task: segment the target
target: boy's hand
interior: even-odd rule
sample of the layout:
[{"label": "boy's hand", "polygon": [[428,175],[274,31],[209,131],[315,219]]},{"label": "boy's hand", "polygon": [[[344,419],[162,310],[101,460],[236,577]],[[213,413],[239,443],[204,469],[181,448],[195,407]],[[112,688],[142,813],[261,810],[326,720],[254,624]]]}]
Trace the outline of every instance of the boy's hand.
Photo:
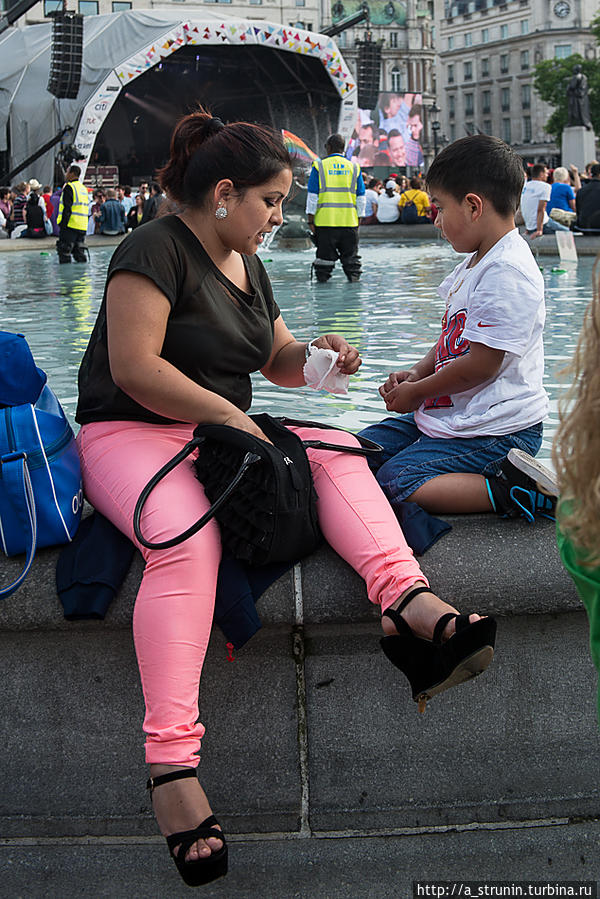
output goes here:
[{"label": "boy's hand", "polygon": [[384,391],[385,385],[379,390],[385,402],[386,410],[401,413],[406,413],[414,411],[418,409],[423,401],[422,391],[416,383],[416,377],[411,380],[407,378],[397,384],[388,391]]},{"label": "boy's hand", "polygon": [[408,381],[413,382],[419,380],[419,376],[415,369],[409,369],[390,373],[387,380],[379,389],[380,395],[385,399],[387,394],[399,384]]}]

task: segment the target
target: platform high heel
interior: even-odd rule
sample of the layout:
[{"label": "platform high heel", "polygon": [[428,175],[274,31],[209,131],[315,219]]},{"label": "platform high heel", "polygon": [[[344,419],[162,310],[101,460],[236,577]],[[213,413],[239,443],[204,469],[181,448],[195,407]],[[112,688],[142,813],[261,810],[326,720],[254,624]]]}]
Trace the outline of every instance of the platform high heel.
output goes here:
[{"label": "platform high heel", "polygon": [[[218,829],[218,820],[212,815],[207,818],[195,829],[171,834],[165,838],[171,855],[184,882],[191,887],[206,884],[228,873],[228,849],[223,832]],[[223,842],[221,849],[212,852],[210,856],[201,857],[192,861],[186,861],[186,854],[190,847],[199,839],[205,840],[212,837],[217,838]],[[171,781],[187,777],[196,777],[196,768],[186,768],[148,779],[147,786],[152,795],[155,788]],[[178,852],[175,856],[174,850],[179,846]]]},{"label": "platform high heel", "polygon": [[[408,679],[411,686],[413,698],[418,704],[419,711],[423,712],[429,699],[446,690],[479,675],[489,666],[493,657],[497,625],[495,619],[488,616],[470,624],[469,616],[450,613],[443,614],[435,625],[432,641],[417,637],[401,616],[401,612],[414,597],[424,592],[432,592],[426,587],[420,587],[411,591],[396,610],[389,609],[383,614],[392,620],[399,634],[382,637],[380,643],[386,656]],[[456,619],[456,633],[442,643],[442,633],[451,619]]]}]

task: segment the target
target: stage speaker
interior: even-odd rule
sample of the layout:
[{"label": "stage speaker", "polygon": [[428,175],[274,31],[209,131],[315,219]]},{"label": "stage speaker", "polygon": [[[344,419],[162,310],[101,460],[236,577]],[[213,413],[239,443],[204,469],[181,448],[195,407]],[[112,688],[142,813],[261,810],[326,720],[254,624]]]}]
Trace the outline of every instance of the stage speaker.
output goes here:
[{"label": "stage speaker", "polygon": [[379,93],[381,62],[381,46],[378,42],[366,41],[357,41],[358,49],[357,79],[358,99],[358,108],[371,110],[377,105]]},{"label": "stage speaker", "polygon": [[83,16],[74,12],[60,11],[53,15],[51,58],[47,90],[59,99],[75,99],[78,93],[81,79],[83,48]]}]

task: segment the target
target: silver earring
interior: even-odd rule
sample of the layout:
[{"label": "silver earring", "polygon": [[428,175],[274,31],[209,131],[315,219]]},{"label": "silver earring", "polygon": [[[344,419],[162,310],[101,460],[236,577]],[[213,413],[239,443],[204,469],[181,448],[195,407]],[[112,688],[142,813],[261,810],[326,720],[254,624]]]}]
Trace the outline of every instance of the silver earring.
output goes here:
[{"label": "silver earring", "polygon": [[228,213],[227,209],[222,203],[222,201],[219,201],[219,205],[215,211],[215,217],[219,220],[223,220],[227,217]]}]

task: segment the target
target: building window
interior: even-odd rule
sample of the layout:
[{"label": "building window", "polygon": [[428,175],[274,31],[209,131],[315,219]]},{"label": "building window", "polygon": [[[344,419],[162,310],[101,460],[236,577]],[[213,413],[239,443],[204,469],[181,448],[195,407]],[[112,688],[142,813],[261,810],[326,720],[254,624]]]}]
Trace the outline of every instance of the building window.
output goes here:
[{"label": "building window", "polygon": [[454,123],[450,123],[449,127],[450,141],[454,141],[456,138],[456,127]]},{"label": "building window", "polygon": [[523,118],[523,141],[530,142],[532,138],[531,119],[528,115]]},{"label": "building window", "polygon": [[492,133],[492,125],[491,120],[484,120],[483,123],[483,130],[485,134],[491,135]]},{"label": "building window", "polygon": [[554,46],[554,58],[560,59],[568,57],[572,55],[572,44],[560,44]]},{"label": "building window", "polygon": [[450,118],[454,118],[455,114],[455,95],[448,95],[448,114]]},{"label": "building window", "polygon": [[523,109],[529,109],[531,106],[531,84],[521,84],[521,104]]},{"label": "building window", "polygon": [[448,65],[447,74],[447,82],[450,84],[454,83],[454,67],[453,63]]},{"label": "building window", "polygon": [[507,143],[511,143],[511,122],[510,118],[503,118],[502,121],[502,139]]},{"label": "building window", "polygon": [[402,93],[403,89],[402,84],[402,72],[395,65],[390,74],[391,78],[391,91],[395,93]]},{"label": "building window", "polygon": [[305,5],[305,0],[295,0],[295,6],[298,7],[304,7]]},{"label": "building window", "polygon": [[[44,0],[44,16],[48,17],[52,12],[62,11],[63,7],[63,3],[62,0]],[[5,7],[0,6],[1,10]]]},{"label": "building window", "polygon": [[465,116],[474,116],[474,96],[471,92],[464,95],[464,112]]},{"label": "building window", "polygon": [[79,0],[78,5],[78,12],[82,15],[98,15],[99,11],[99,5],[98,0]]},{"label": "building window", "polygon": [[128,0],[113,0],[112,5],[112,12],[117,12],[124,11],[128,10],[132,8],[132,3]]},{"label": "building window", "polygon": [[505,112],[510,110],[510,88],[502,88],[501,93],[501,111]]},{"label": "building window", "polygon": [[394,31],[393,31],[389,33],[389,46],[392,48],[396,49],[398,46],[398,32]]},{"label": "building window", "polygon": [[343,32],[336,36],[336,42],[338,46],[339,47],[343,47],[344,49],[347,45],[347,36],[346,32]]},{"label": "building window", "polygon": [[489,30],[488,28],[484,28],[481,32],[481,43],[485,43],[489,42]]},{"label": "building window", "polygon": [[509,67],[509,58],[508,54],[502,54],[500,57],[500,71],[502,75],[508,73]]},{"label": "building window", "polygon": [[262,0],[249,0],[250,5],[260,5],[262,4]]},{"label": "building window", "polygon": [[529,69],[529,50],[522,50],[520,56],[520,60],[521,70],[525,70]]},{"label": "building window", "polygon": [[482,102],[482,114],[489,114],[491,110],[491,92],[488,90],[482,92],[481,98]]},{"label": "building window", "polygon": [[521,20],[520,25],[520,31],[522,35],[525,35],[529,33],[529,20]]},{"label": "building window", "polygon": [[464,47],[468,47],[472,46],[472,33],[468,32],[464,34]]},{"label": "building window", "polygon": [[507,40],[508,38],[508,25],[505,24],[500,26],[500,39],[503,40]]},{"label": "building window", "polygon": [[448,50],[452,50],[454,47],[454,38],[453,36],[449,36],[447,40],[448,42]]},{"label": "building window", "polygon": [[489,75],[489,59],[484,57],[481,61],[481,73],[482,77],[488,77]]},{"label": "building window", "polygon": [[472,62],[468,61],[463,64],[464,76],[464,80],[472,80],[473,75],[472,68]]}]

